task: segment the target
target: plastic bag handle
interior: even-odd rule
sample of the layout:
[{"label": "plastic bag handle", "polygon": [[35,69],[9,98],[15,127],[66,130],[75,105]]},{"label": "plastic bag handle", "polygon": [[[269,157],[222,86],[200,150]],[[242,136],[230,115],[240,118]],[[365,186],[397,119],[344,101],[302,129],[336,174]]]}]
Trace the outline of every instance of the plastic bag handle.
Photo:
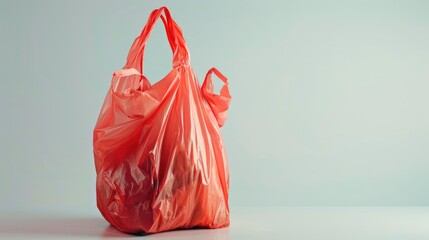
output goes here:
[{"label": "plastic bag handle", "polygon": [[164,6],[160,8],[153,11],[150,15],[146,24],[141,33],[134,41],[129,51],[126,65],[122,68],[134,68],[143,74],[143,65],[144,49],[147,41],[153,29],[155,24],[160,17],[164,25],[170,46],[173,52],[173,67],[178,63],[184,63],[189,64],[189,55],[185,41],[181,30],[179,26],[173,20],[169,11],[167,7]]},{"label": "plastic bag handle", "polygon": [[[201,87],[203,95],[207,101],[218,123],[219,127],[223,126],[226,120],[227,116],[227,111],[230,105],[231,97],[228,86],[228,79],[219,71],[215,68],[211,68],[207,73],[204,81]],[[224,82],[224,86],[221,89],[219,94],[215,94],[214,91],[213,82],[211,77],[213,73],[220,79]]]}]

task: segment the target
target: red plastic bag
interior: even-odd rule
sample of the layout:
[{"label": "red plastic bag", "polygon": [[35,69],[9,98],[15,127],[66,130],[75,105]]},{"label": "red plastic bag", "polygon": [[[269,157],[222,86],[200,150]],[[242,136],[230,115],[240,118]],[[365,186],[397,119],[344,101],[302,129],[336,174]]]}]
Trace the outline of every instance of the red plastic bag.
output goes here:
[{"label": "red plastic bag", "polygon": [[[140,36],[136,38],[131,48],[124,68],[114,73],[110,88],[107,94],[94,130],[93,141],[96,174],[97,206],[106,220],[122,231],[132,233],[152,233],[181,228],[201,227],[206,228],[221,228],[229,225],[228,193],[229,189],[229,170],[220,128],[224,123],[231,98],[229,92],[227,79],[214,68],[209,71],[201,88],[195,75],[189,64],[189,54],[181,30],[171,17],[167,8],[163,7],[152,12]],[[173,53],[173,69],[162,79],[152,85],[142,74],[142,61],[145,44],[155,23],[160,17],[163,21]],[[213,92],[212,73],[216,74],[224,83],[219,95]]]}]

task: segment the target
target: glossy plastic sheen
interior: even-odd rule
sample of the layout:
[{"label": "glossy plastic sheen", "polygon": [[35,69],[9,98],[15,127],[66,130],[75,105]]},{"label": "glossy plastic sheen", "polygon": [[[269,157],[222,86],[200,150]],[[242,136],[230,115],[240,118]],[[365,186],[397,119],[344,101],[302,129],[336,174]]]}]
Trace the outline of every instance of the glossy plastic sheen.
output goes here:
[{"label": "glossy plastic sheen", "polygon": [[[226,154],[220,130],[225,121],[231,98],[228,88],[227,78],[214,68],[208,72],[201,88],[197,79],[189,64],[189,53],[181,31],[171,17],[167,8],[163,7],[152,12],[140,36],[136,38],[131,48],[124,68],[114,73],[111,84],[94,130],[93,140],[96,174],[97,206],[106,220],[122,231],[132,233],[152,233],[181,228],[201,227],[206,228],[216,228],[229,226],[229,208],[228,204],[229,174]],[[148,37],[159,17],[163,20],[170,45],[173,51],[173,69],[162,79],[152,85],[142,73],[143,52]],[[211,77],[214,72],[225,84],[218,95],[213,92],[213,85]]]}]

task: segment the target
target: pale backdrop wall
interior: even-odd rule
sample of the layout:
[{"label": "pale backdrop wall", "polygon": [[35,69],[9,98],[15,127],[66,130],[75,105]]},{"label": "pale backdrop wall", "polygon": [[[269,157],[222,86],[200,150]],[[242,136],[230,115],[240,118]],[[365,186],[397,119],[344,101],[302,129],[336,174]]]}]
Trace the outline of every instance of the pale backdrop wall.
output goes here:
[{"label": "pale backdrop wall", "polygon": [[[0,211],[95,211],[95,174],[92,151],[92,131],[113,72],[123,66],[129,47],[144,25],[151,10],[166,4],[184,32],[191,54],[192,65],[201,81],[210,66],[217,66],[230,80],[230,87],[233,98],[228,120],[223,130],[231,173],[231,205],[334,206],[354,205],[377,206],[429,205],[429,109],[429,1],[198,1],[0,1],[0,54],[1,82],[0,105]],[[146,73],[152,81],[165,75],[171,66],[171,53],[161,24],[157,24],[146,51]]]}]

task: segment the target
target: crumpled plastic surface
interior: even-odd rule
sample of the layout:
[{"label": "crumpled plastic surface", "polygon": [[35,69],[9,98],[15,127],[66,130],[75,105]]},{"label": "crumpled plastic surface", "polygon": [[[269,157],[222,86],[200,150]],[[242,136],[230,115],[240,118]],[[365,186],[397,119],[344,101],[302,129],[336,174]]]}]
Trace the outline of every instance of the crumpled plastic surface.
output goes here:
[{"label": "crumpled plastic surface", "polygon": [[[96,175],[97,206],[106,220],[122,231],[130,233],[152,233],[181,228],[217,228],[229,226],[229,207],[228,203],[229,173],[226,154],[220,130],[225,121],[231,98],[228,88],[228,81],[219,71],[213,68],[208,72],[201,89],[196,77],[189,64],[189,54],[181,30],[171,17],[167,7],[162,7],[152,12],[140,36],[136,38],[131,48],[124,68],[114,73],[111,84],[94,130],[93,141]],[[163,20],[170,45],[173,51],[173,69],[162,79],[152,85],[142,74],[142,62],[145,43],[158,18]],[[225,84],[218,95],[213,92],[212,73],[216,74]]]}]

